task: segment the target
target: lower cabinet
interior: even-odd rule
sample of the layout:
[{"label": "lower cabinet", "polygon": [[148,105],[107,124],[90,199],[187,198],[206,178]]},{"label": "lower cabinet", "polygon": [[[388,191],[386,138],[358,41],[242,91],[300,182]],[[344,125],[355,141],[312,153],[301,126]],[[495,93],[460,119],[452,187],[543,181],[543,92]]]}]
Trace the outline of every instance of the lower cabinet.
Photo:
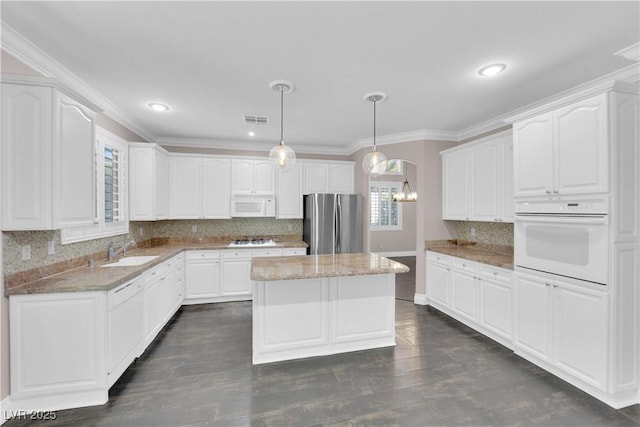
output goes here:
[{"label": "lower cabinet", "polygon": [[214,298],[220,296],[220,268],[219,251],[189,251],[186,255],[186,290],[185,299],[188,304],[190,299],[199,303],[201,299]]},{"label": "lower cabinet", "polygon": [[251,299],[252,292],[251,287],[250,272],[252,255],[251,250],[235,250],[223,251],[221,259],[222,264],[221,273],[221,278],[222,290],[221,295],[225,297],[238,297],[244,299]]},{"label": "lower cabinet", "polygon": [[469,261],[433,252],[427,251],[427,298],[428,304],[440,310],[508,347],[512,348],[512,271],[501,268]]},{"label": "lower cabinet", "polygon": [[607,375],[609,339],[608,328],[608,294],[604,291],[591,287],[525,274],[519,272],[516,278],[516,287],[517,291],[515,345],[517,351],[528,358],[532,358],[565,375],[569,375],[582,382],[603,391],[608,390]]}]

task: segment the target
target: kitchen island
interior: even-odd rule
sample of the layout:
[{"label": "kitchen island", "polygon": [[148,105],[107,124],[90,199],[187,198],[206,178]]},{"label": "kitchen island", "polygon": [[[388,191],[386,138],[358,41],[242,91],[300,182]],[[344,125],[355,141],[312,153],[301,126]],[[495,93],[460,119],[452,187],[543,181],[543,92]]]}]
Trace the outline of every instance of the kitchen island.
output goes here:
[{"label": "kitchen island", "polygon": [[251,275],[253,290],[253,364],[259,364],[300,358],[326,355],[395,345],[395,274],[409,272],[409,267],[376,254],[353,253],[304,256],[271,257],[252,260]]}]

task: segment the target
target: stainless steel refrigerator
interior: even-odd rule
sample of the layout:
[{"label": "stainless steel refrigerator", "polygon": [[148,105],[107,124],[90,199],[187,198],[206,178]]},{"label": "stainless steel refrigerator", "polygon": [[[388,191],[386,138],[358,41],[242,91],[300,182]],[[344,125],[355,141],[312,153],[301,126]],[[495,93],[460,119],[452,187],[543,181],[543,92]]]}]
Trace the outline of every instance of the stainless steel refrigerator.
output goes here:
[{"label": "stainless steel refrigerator", "polygon": [[321,254],[344,253],[354,253],[363,251],[363,203],[361,194],[313,193],[304,196],[303,240],[309,245],[307,253],[312,255]]}]

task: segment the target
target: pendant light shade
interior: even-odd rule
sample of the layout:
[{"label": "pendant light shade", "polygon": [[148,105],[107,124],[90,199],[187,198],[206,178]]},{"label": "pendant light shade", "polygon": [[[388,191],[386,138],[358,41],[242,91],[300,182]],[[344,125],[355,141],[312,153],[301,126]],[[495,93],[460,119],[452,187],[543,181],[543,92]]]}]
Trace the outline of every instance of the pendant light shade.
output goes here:
[{"label": "pendant light shade", "polygon": [[371,176],[377,176],[382,174],[385,172],[387,159],[384,153],[377,151],[376,142],[376,104],[385,100],[386,98],[386,94],[382,92],[372,92],[364,95],[364,100],[369,101],[373,103],[373,146],[371,151],[364,156],[362,163],[363,172]]},{"label": "pendant light shade", "polygon": [[283,135],[283,104],[284,94],[288,94],[294,91],[295,87],[293,83],[283,80],[277,80],[270,83],[270,87],[271,89],[280,93],[280,132],[280,142],[269,151],[269,156],[276,164],[280,169],[287,170],[293,168],[296,162],[296,156],[294,150],[290,147],[285,145]]}]

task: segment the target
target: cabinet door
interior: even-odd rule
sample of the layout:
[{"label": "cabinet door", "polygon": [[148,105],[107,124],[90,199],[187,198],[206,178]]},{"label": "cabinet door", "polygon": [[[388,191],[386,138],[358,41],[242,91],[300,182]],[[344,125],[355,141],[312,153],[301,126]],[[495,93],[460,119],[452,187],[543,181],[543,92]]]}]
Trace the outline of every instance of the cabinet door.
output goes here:
[{"label": "cabinet door", "polygon": [[551,287],[543,281],[526,277],[517,277],[516,281],[515,334],[515,346],[544,360],[548,360],[550,356],[551,340]]},{"label": "cabinet door", "polygon": [[143,302],[144,312],[144,327],[145,347],[153,340],[163,325],[163,321],[165,308],[164,301],[164,295],[161,277],[152,272],[149,281],[146,285],[144,291],[144,298]]},{"label": "cabinet door", "polygon": [[608,320],[607,297],[605,293],[554,282],[554,294],[555,304],[553,313],[554,347],[554,358],[557,365],[571,374],[603,391],[607,390],[607,378]]},{"label": "cabinet door", "polygon": [[221,294],[224,296],[243,295],[251,295],[251,282],[250,277],[251,259],[245,258],[240,258],[236,259],[223,259],[222,264],[222,290]]},{"label": "cabinet door", "polygon": [[511,339],[511,284],[503,283],[498,281],[481,278],[479,282],[480,286],[480,322],[482,326],[495,333],[507,339]]},{"label": "cabinet door", "polygon": [[253,176],[254,178],[253,189],[256,194],[264,194],[271,195],[275,194],[275,170],[274,161],[270,160],[254,160]]},{"label": "cabinet door", "polygon": [[429,262],[428,265],[428,280],[427,289],[428,295],[431,300],[444,306],[449,308],[449,287],[450,281],[449,268],[436,263]]},{"label": "cabinet door", "polygon": [[[153,200],[154,192],[149,190],[153,187],[152,183],[154,170],[153,166],[154,158],[153,150],[149,148],[131,147],[129,150],[129,210],[130,220],[154,220],[153,205]],[[164,191],[168,189],[165,186]]]},{"label": "cabinet door", "polygon": [[514,178],[515,196],[527,196],[551,194],[553,187],[553,148],[552,113],[547,113],[542,115],[514,124]]},{"label": "cabinet door", "polygon": [[499,164],[500,154],[500,146],[498,142],[486,142],[474,148],[470,151],[471,161],[471,219],[479,221],[497,221],[501,215],[498,213],[499,201],[499,194],[498,190],[499,184],[499,173],[502,169]]},{"label": "cabinet door", "polygon": [[468,179],[469,175],[468,152],[465,150],[443,155],[443,219],[462,220],[468,220],[470,215],[469,210],[469,192]]},{"label": "cabinet door", "polygon": [[478,285],[475,277],[471,274],[467,272],[452,269],[451,279],[452,295],[452,309],[464,317],[474,321],[477,319],[477,308],[476,304],[478,291]]},{"label": "cabinet door", "polygon": [[500,218],[505,222],[514,222],[514,190],[513,181],[514,177],[513,160],[513,137],[510,135],[502,140],[502,177],[501,179],[502,187],[501,191],[502,197],[500,201],[501,205]]},{"label": "cabinet door", "polygon": [[555,168],[556,184],[553,191],[563,194],[578,194],[583,193],[606,192],[608,188],[608,157],[607,94],[603,94],[560,109],[554,112]]},{"label": "cabinet door", "polygon": [[354,164],[329,164],[329,192],[336,193],[345,193],[350,194],[354,192]]},{"label": "cabinet door", "polygon": [[306,162],[304,165],[304,183],[303,194],[318,193],[325,193],[329,192],[329,166],[327,163],[311,162]]},{"label": "cabinet door", "polygon": [[[124,360],[128,364],[133,358],[128,361],[125,360],[136,348],[143,338],[143,292],[140,288],[126,300],[109,311],[108,316],[108,373],[111,374]],[[139,287],[140,285],[135,282],[130,286]],[[116,380],[110,377],[111,382]]]},{"label": "cabinet door", "polygon": [[230,204],[231,193],[230,172],[230,161],[227,159],[208,159],[202,159],[202,185],[203,189],[202,196],[202,216],[205,218],[222,219],[231,217]]},{"label": "cabinet door", "polygon": [[170,216],[174,219],[199,219],[201,216],[201,159],[196,157],[171,157],[170,162],[170,177],[171,183],[170,200]]},{"label": "cabinet door", "polygon": [[278,169],[277,184],[277,191],[276,196],[277,208],[276,212],[277,218],[284,219],[303,218],[302,175],[302,166],[298,163],[292,169],[286,170]]},{"label": "cabinet door", "polygon": [[199,298],[216,297],[220,296],[220,264],[219,260],[204,259],[202,260],[190,260],[186,260],[186,298]]},{"label": "cabinet door", "polygon": [[243,194],[251,194],[254,190],[253,184],[254,180],[253,160],[237,159],[232,159],[231,164],[231,185],[232,193]]},{"label": "cabinet door", "polygon": [[[167,219],[169,216],[169,157],[164,153],[154,150],[154,169],[152,177],[153,181],[154,206],[154,210],[153,219],[160,220]],[[146,190],[148,193],[149,189]]]},{"label": "cabinet door", "polygon": [[53,198],[55,228],[63,228],[92,225],[96,218],[95,159],[95,122],[94,113],[66,95],[56,92],[56,103],[57,113],[54,125],[54,173],[53,178],[54,200]]},{"label": "cabinet door", "polygon": [[1,107],[2,117],[1,135],[2,189],[2,230],[40,230],[53,228],[51,205],[51,149],[53,89],[43,87],[2,84],[2,103]]}]

